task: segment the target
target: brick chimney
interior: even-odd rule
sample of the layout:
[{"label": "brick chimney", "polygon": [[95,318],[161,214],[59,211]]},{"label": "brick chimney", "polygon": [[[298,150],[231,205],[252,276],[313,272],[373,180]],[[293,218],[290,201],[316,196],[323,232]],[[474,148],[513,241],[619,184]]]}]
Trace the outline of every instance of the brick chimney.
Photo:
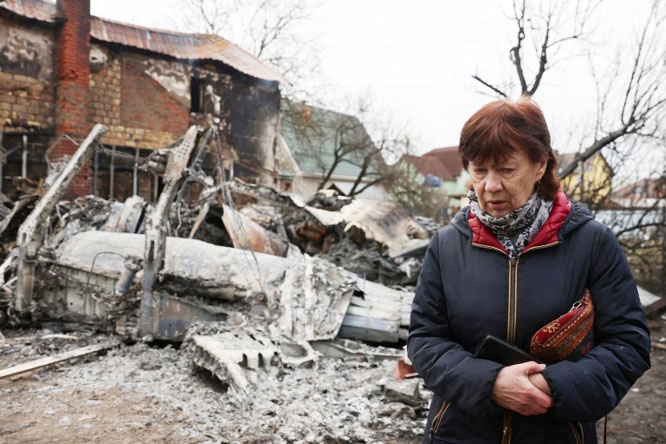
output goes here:
[{"label": "brick chimney", "polygon": [[[86,137],[92,126],[90,120],[90,66],[89,62],[90,46],[90,0],[57,0],[58,15],[61,20],[56,32],[55,59],[56,91],[56,135],[60,141],[54,152],[55,158],[73,154],[78,147],[64,136],[69,136],[79,143]],[[92,193],[92,172],[87,165],[72,183],[68,197],[79,196]]]}]

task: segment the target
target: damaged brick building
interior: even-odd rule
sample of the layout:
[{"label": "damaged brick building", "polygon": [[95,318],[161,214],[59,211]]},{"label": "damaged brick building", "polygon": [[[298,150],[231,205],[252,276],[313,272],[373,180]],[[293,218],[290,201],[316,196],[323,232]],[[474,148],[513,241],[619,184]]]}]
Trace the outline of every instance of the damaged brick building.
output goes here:
[{"label": "damaged brick building", "polygon": [[248,53],[218,36],[169,32],[104,20],[90,15],[90,0],[2,0],[0,4],[0,136],[2,151],[0,191],[10,199],[20,194],[24,185],[38,186],[47,174],[47,163],[73,153],[96,122],[109,128],[102,141],[108,153],[96,156],[77,177],[69,192],[72,197],[93,194],[122,200],[136,193],[150,201],[158,192],[158,180],[138,170],[131,158],[145,157],[152,150],[174,143],[194,124],[218,127],[223,153],[234,162],[234,175],[259,184],[272,184],[276,169],[276,139],[279,133],[280,75]]}]

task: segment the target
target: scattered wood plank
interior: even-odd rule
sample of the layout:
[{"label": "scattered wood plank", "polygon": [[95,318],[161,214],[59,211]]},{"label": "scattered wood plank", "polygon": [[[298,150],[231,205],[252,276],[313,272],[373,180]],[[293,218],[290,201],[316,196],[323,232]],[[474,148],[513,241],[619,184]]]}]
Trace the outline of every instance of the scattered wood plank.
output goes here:
[{"label": "scattered wood plank", "polygon": [[654,341],[652,341],[651,344],[652,347],[662,350],[666,350],[666,343],[662,343]]},{"label": "scattered wood plank", "polygon": [[39,338],[40,340],[51,339],[63,339],[73,340],[77,340],[81,339],[78,336],[66,334],[47,334],[45,335],[44,335]]},{"label": "scattered wood plank", "polygon": [[80,348],[49,357],[44,358],[10,367],[0,371],[0,379],[16,376],[41,368],[51,365],[98,352],[104,350],[112,348],[118,345],[118,341],[113,341],[100,344],[97,344]]},{"label": "scattered wood plank", "polygon": [[666,298],[664,296],[658,300],[644,307],[644,311],[647,318],[653,318],[657,316],[666,311]]},{"label": "scattered wood plank", "polygon": [[11,343],[10,345],[8,342],[2,333],[0,331],[0,349],[11,347]]},{"label": "scattered wood plank", "polygon": [[205,202],[203,206],[201,207],[199,212],[196,218],[193,226],[187,239],[193,239],[201,224],[204,220],[208,212],[210,207],[208,203],[209,202]]},{"label": "scattered wood plank", "polygon": [[403,354],[403,352],[392,348],[355,349],[340,343],[331,341],[311,341],[311,345],[313,349],[327,357],[342,359],[356,359],[363,357],[372,360],[398,360]]}]

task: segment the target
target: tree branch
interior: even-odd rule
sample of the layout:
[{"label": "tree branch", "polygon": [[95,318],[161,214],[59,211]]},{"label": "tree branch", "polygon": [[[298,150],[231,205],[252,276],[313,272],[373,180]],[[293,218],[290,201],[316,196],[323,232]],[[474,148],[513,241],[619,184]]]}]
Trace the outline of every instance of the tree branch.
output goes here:
[{"label": "tree branch", "polygon": [[635,122],[629,122],[619,129],[608,134],[604,137],[596,141],[582,152],[577,154],[572,162],[568,165],[561,168],[559,176],[562,178],[566,177],[576,170],[575,169],[580,161],[584,162],[602,149],[623,136],[635,132],[635,129],[630,128]]},{"label": "tree branch", "polygon": [[502,91],[498,88],[486,82],[476,75],[472,75],[472,78],[476,80],[488,88],[492,90],[502,97],[504,97],[504,98],[508,97],[506,93]]},{"label": "tree branch", "polygon": [[528,88],[523,69],[521,56],[522,47],[522,43],[525,38],[525,32],[524,25],[526,5],[526,0],[523,0],[521,9],[519,15],[516,9],[516,3],[514,0],[514,18],[518,27],[517,38],[517,43],[510,51],[510,58],[516,68],[516,70],[521,86],[521,93],[523,94],[527,92]]}]

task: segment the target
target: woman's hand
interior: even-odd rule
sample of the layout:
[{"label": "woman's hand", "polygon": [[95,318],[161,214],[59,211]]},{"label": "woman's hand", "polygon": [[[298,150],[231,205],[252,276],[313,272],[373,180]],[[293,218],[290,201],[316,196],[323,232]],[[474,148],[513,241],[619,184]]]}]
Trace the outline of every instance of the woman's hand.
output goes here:
[{"label": "woman's hand", "polygon": [[495,403],[502,407],[516,412],[522,415],[537,415],[545,413],[552,405],[552,399],[549,394],[550,390],[546,381],[540,373],[545,369],[545,365],[531,361],[524,363],[505,367],[500,370],[495,381],[492,398]]},{"label": "woman's hand", "polygon": [[541,372],[536,373],[532,373],[529,377],[530,382],[536,386],[540,390],[546,394],[550,396],[551,394],[550,388],[546,380]]}]

